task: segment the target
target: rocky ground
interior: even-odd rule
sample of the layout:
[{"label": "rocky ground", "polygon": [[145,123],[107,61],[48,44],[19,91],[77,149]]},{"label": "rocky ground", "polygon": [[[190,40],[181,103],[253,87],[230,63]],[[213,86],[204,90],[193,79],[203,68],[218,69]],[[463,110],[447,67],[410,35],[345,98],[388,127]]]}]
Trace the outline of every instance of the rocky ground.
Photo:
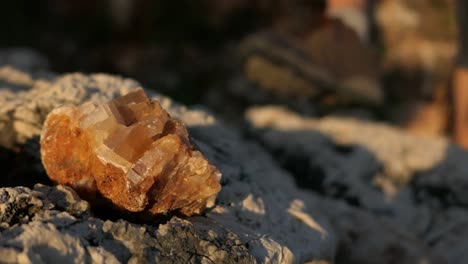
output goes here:
[{"label": "rocky ground", "polygon": [[150,222],[135,222],[130,215],[122,215],[103,208],[94,208],[67,186],[54,186],[47,178],[40,162],[38,140],[42,124],[48,112],[62,104],[107,100],[139,86],[137,81],[104,74],[75,74],[56,75],[47,70],[47,61],[37,55],[28,56],[22,51],[0,54],[0,64],[9,65],[0,67],[0,161],[3,166],[0,188],[0,255],[5,263],[123,263],[167,262],[173,263],[462,263],[467,256],[468,197],[465,192],[468,153],[443,140],[415,138],[387,125],[342,118],[315,119],[303,117],[279,107],[264,107],[250,108],[246,115],[247,126],[235,128],[226,126],[223,121],[202,107],[188,108],[154,92],[158,87],[143,87],[174,116],[184,121],[196,143],[205,155],[222,173],[222,189],[214,207],[201,216],[185,218],[170,216]]}]

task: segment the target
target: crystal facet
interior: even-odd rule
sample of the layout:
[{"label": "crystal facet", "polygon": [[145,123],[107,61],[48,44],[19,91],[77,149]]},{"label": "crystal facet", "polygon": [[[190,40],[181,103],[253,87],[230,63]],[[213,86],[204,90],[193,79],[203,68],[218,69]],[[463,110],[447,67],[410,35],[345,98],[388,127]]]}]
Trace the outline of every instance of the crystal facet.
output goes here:
[{"label": "crystal facet", "polygon": [[182,122],[171,118],[158,102],[149,100],[142,89],[140,89],[104,104],[86,103],[80,106],[63,106],[52,111],[47,117],[41,137],[41,154],[43,163],[50,178],[57,183],[70,185],[93,202],[98,193],[111,202],[120,209],[154,215],[175,211],[185,215],[199,214],[205,208],[213,205],[217,194],[220,190],[220,173],[192,144],[188,133]]}]

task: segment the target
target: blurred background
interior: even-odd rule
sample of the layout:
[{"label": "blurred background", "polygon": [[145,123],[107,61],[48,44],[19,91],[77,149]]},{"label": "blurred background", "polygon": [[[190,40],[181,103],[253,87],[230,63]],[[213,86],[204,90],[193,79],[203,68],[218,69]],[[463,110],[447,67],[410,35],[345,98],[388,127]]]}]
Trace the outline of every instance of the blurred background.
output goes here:
[{"label": "blurred background", "polygon": [[51,70],[58,73],[79,71],[84,72],[109,72],[137,79],[146,87],[165,94],[188,105],[203,104],[214,110],[232,125],[238,124],[243,117],[243,111],[250,105],[281,104],[304,115],[315,116],[336,115],[383,121],[399,126],[421,137],[450,137],[463,146],[468,146],[468,119],[463,116],[468,106],[464,99],[463,87],[468,79],[463,69],[463,38],[458,38],[457,16],[462,21],[463,12],[457,12],[455,0],[216,0],[183,1],[117,0],[41,0],[33,1],[19,0],[4,2],[0,11],[3,21],[0,25],[0,44],[3,49],[22,47],[33,50],[45,57]]}]

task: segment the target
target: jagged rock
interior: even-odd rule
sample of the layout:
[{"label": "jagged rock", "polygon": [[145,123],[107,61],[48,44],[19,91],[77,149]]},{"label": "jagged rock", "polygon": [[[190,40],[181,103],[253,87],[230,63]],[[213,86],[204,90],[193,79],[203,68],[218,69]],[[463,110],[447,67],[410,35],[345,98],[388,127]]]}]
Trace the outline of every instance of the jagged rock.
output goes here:
[{"label": "jagged rock", "polygon": [[157,101],[150,101],[142,89],[136,90],[103,104],[86,103],[79,106],[67,105],[54,109],[46,119],[41,136],[41,153],[42,161],[50,178],[58,183],[70,185],[95,203],[97,191],[119,208],[133,212],[139,212],[149,215],[165,214],[171,211],[177,211],[184,215],[201,214],[206,207],[213,206],[215,198],[221,187],[219,183],[221,174],[194,146],[183,123],[170,117]]},{"label": "jagged rock", "polygon": [[[156,226],[132,224],[124,220],[111,221],[98,219],[90,216],[91,212],[88,203],[80,199],[71,188],[63,186],[50,187],[37,184],[33,190],[21,187],[0,189],[0,195],[2,219],[1,225],[10,227],[1,231],[0,236],[0,254],[2,258],[2,263],[57,263],[61,261],[71,263],[149,263],[208,263],[212,262],[235,263],[251,263],[255,260],[237,236],[212,220],[199,217],[190,219],[190,221],[175,217],[166,223]],[[5,218],[4,212],[13,212],[15,217]]]},{"label": "jagged rock", "polygon": [[[385,223],[366,211],[352,207],[342,202],[327,199],[297,188],[291,175],[280,167],[268,152],[254,141],[243,138],[238,132],[225,126],[206,112],[187,109],[162,96],[155,96],[172,116],[185,122],[194,141],[205,156],[224,174],[221,183],[223,187],[219,194],[214,208],[203,216],[183,219],[172,216],[168,222],[157,225],[131,223],[125,220],[104,220],[99,211],[90,211],[84,201],[60,203],[63,199],[71,201],[77,198],[68,187],[59,187],[36,186],[29,196],[27,189],[22,188],[27,198],[33,196],[39,198],[5,199],[9,205],[21,200],[21,206],[11,206],[16,217],[4,217],[6,210],[2,212],[0,219],[6,219],[0,237],[0,252],[6,261],[15,262],[21,261],[44,262],[56,261],[133,262],[188,262],[197,263],[212,262],[313,263],[331,263],[335,261],[348,263],[379,262],[390,263],[396,259],[383,259],[383,256],[391,256],[395,249],[398,254],[398,261],[404,263],[416,263],[424,260],[442,263],[424,244],[410,236],[401,236],[395,232],[392,225]],[[10,98],[38,117],[31,123],[41,129],[44,118],[52,108],[62,104],[73,103],[77,104],[87,100],[94,102],[104,102],[138,86],[136,82],[107,75],[89,75],[74,74],[62,76],[50,82],[47,89],[35,86],[29,91],[10,93]],[[23,131],[12,127],[13,136],[8,146],[19,144],[21,139],[31,141],[37,140],[37,133],[28,138]],[[5,125],[18,121],[14,115],[4,115]],[[50,104],[38,104],[35,109],[29,106],[41,100]],[[61,188],[70,194],[61,195]],[[13,189],[2,188],[2,193]],[[48,99],[39,93],[48,93]]]},{"label": "jagged rock", "polygon": [[[359,207],[385,222],[402,241],[413,241],[416,248],[424,244],[434,253],[444,258],[447,263],[459,263],[465,254],[466,245],[456,243],[466,238],[466,234],[462,231],[467,212],[463,208],[467,205],[466,187],[468,182],[466,178],[467,168],[465,164],[468,157],[468,153],[442,139],[430,139],[418,138],[386,125],[349,119],[331,118],[316,119],[303,117],[279,107],[261,107],[250,109],[247,113],[247,119],[251,122],[250,131],[276,158],[283,167],[294,173],[300,186],[310,189],[328,197],[342,200],[354,207]],[[349,242],[355,250],[359,247],[359,241],[366,232],[350,228],[350,234],[337,240]],[[380,242],[370,242],[372,235],[366,239],[371,243],[365,247],[369,250],[361,255],[363,264],[371,246]],[[356,212],[347,218],[349,222],[340,226],[346,229],[356,216]],[[362,215],[356,218],[361,224],[368,219],[373,217]],[[333,217],[339,207],[335,204],[333,209],[327,213]],[[372,220],[367,226],[368,230],[377,228]],[[333,227],[339,230],[340,222],[332,221]],[[347,231],[341,230],[336,233],[343,236]],[[455,243],[452,251],[447,248]],[[384,240],[388,242],[396,238],[388,238]],[[401,256],[398,249],[394,254]],[[337,253],[341,258],[344,253]],[[395,167],[400,169],[385,169]]]},{"label": "jagged rock", "polygon": [[[199,218],[210,223],[214,222],[234,233],[256,261],[277,263],[286,262],[303,262],[309,260],[333,260],[335,244],[334,235],[325,217],[315,211],[315,205],[298,197],[298,191],[289,175],[278,168],[267,154],[253,142],[244,142],[238,134],[222,125],[206,112],[191,110],[173,103],[168,97],[156,96],[162,105],[172,116],[185,122],[195,142],[206,156],[223,174],[222,182],[223,188],[218,197],[216,205],[205,217]],[[18,121],[14,114],[19,106],[26,108],[28,112],[37,116],[31,123],[41,129],[44,118],[53,108],[62,104],[81,103],[87,100],[98,103],[111,99],[139,86],[136,82],[107,75],[92,75],[73,74],[58,77],[46,87],[34,85],[31,90],[14,93],[9,92],[11,100],[16,102],[16,107],[3,119],[7,125]],[[18,144],[27,140],[37,139],[37,132],[27,137],[24,130],[12,128],[14,137],[4,141],[9,146]],[[181,235],[181,243],[203,243],[198,236],[186,237]],[[177,250],[167,257],[177,261]],[[192,261],[195,262],[201,257],[194,252]],[[193,223],[195,218],[187,218],[187,223]],[[57,236],[57,232],[52,230],[50,235]],[[93,254],[97,254],[104,249],[97,249]],[[106,259],[110,254],[106,254],[101,258]],[[219,236],[215,230],[212,236]],[[220,245],[230,245],[223,242],[219,242]],[[148,254],[153,254],[151,250],[147,249]],[[211,258],[211,252],[205,255]],[[0,139],[6,136],[2,133]],[[150,230],[160,230],[156,227]],[[12,255],[18,256],[18,252]]]}]

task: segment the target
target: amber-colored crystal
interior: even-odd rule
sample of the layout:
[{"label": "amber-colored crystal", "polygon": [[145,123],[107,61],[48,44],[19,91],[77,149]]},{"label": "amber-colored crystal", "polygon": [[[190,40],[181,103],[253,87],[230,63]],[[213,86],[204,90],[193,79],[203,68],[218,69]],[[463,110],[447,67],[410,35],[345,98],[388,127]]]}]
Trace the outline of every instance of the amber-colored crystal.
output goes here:
[{"label": "amber-colored crystal", "polygon": [[220,190],[220,173],[192,144],[187,131],[182,122],[171,118],[158,102],[149,100],[142,89],[140,89],[104,104],[86,103],[80,106],[63,106],[52,111],[47,117],[41,137],[41,155],[44,166],[50,178],[57,183],[70,185],[80,193],[90,197],[91,203],[98,192],[120,209],[154,215],[175,211],[187,215],[198,214],[205,208],[213,205],[215,197]]}]

